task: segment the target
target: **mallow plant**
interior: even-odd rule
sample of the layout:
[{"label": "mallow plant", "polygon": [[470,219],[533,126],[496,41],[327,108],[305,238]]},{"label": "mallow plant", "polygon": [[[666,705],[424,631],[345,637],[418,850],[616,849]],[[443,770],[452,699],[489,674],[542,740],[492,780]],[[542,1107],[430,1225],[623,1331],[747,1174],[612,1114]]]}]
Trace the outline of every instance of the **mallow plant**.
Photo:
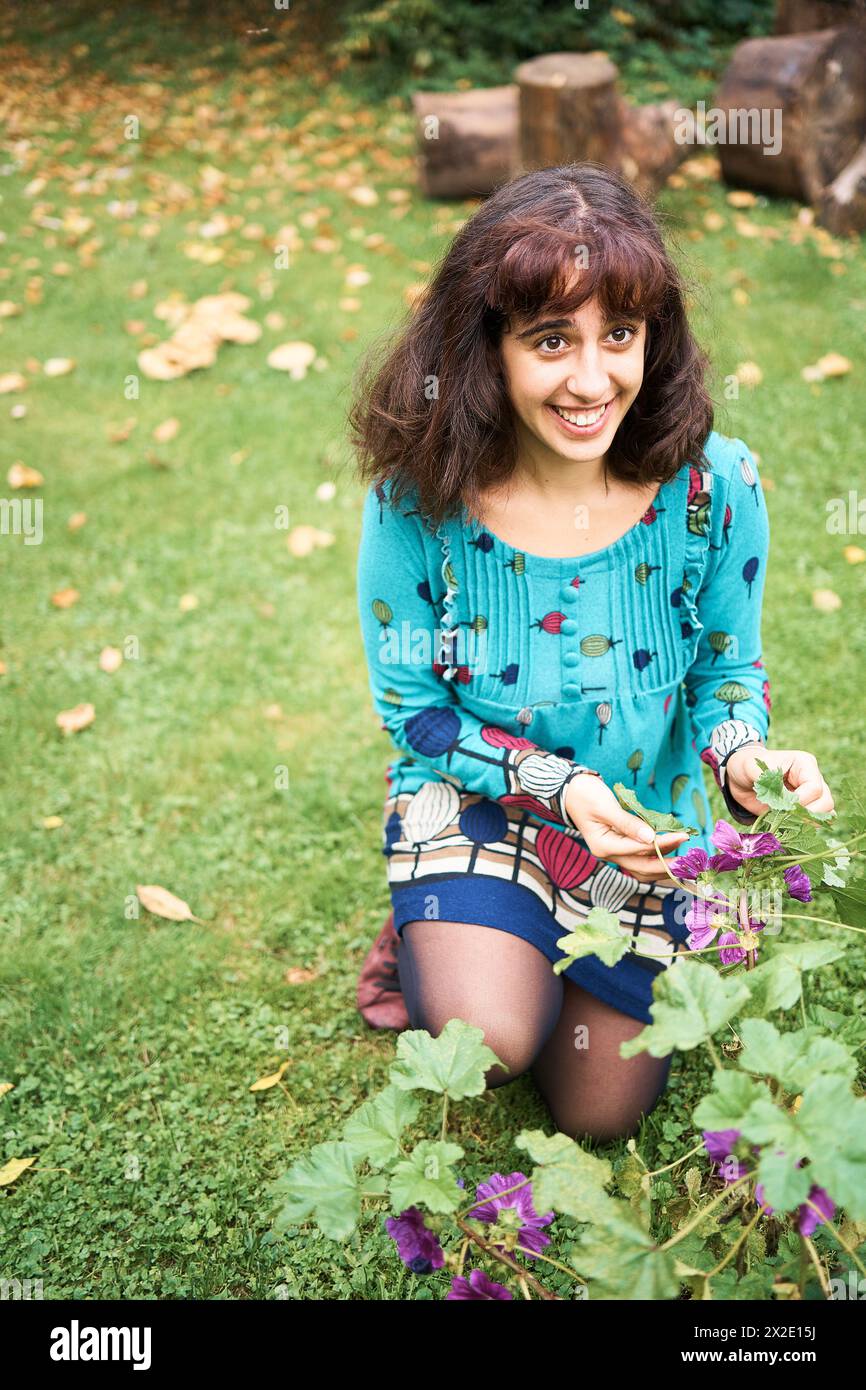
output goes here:
[{"label": "mallow plant", "polygon": [[[858,1058],[866,1042],[866,1021],[805,998],[806,976],[834,964],[866,929],[866,887],[855,879],[866,831],[864,797],[849,777],[841,785],[852,833],[844,842],[827,833],[831,813],[810,813],[784,785],[781,772],[762,763],[755,794],[767,806],[746,835],[722,819],[712,831],[713,855],[699,849],[661,863],[683,900],[688,943],[654,980],[651,1023],[619,1049],[624,1058],[645,1051],[656,1057],[705,1047],[712,1064],[712,1083],[693,1111],[694,1141],[675,1161],[651,1172],[631,1138],[624,1156],[611,1161],[560,1132],[523,1129],[512,1140],[524,1157],[512,1172],[502,1162],[470,1193],[460,1169],[465,1149],[448,1134],[455,1107],[485,1091],[485,1073],[500,1060],[485,1043],[482,1030],[452,1018],[436,1038],[421,1029],[399,1034],[387,1086],[355,1108],[336,1137],[315,1145],[272,1184],[277,1232],[311,1221],[333,1241],[353,1242],[368,1224],[393,1262],[419,1277],[414,1296],[449,1300],[830,1298],[866,1272],[866,1101],[858,1081]],[[591,953],[612,966],[630,947],[615,914],[593,907],[579,930],[560,937],[556,971]],[[658,831],[680,827],[675,817],[646,810],[623,784],[615,786],[621,802]],[[816,898],[827,902],[833,918],[813,911]]]}]

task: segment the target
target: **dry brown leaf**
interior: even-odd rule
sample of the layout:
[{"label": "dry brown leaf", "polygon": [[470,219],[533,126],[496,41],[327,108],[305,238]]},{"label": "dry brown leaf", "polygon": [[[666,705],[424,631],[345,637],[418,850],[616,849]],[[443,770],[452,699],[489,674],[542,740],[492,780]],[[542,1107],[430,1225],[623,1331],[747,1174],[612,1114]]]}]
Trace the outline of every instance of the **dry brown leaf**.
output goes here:
[{"label": "dry brown leaf", "polygon": [[287,545],[291,553],[298,557],[303,557],[311,553],[315,548],[328,546],[334,543],[335,538],[333,534],[308,525],[300,525],[293,528],[287,537]]},{"label": "dry brown leaf", "polygon": [[316,349],[309,343],[301,341],[292,341],[279,345],[270,351],[266,360],[268,365],[275,369],[288,372],[293,380],[302,380],[316,355]]},{"label": "dry brown leaf", "polygon": [[39,471],[24,464],[17,460],[10,468],[7,474],[7,481],[12,489],[33,488],[41,486],[45,481],[43,476]]},{"label": "dry brown leaf", "polygon": [[23,390],[27,385],[27,380],[20,372],[7,372],[0,375],[0,395]]},{"label": "dry brown leaf", "polygon": [[739,286],[735,286],[732,291],[732,301],[739,307],[745,307],[751,302],[750,297],[746,291]]},{"label": "dry brown leaf", "polygon": [[106,436],[109,442],[113,443],[122,442],[129,438],[134,429],[137,427],[138,421],[137,417],[128,417],[125,421],[120,424],[109,424],[106,428]]},{"label": "dry brown leaf", "polygon": [[82,512],[77,512],[70,515],[67,524],[68,530],[75,532],[86,524],[87,518],[86,513]]},{"label": "dry brown leaf", "polygon": [[185,612],[192,611],[198,607],[199,601],[196,594],[188,593],[181,596],[179,603],[180,611]]},{"label": "dry brown leaf", "polygon": [[738,208],[742,208],[754,206],[757,202],[757,197],[754,193],[744,190],[732,190],[726,194],[726,201],[732,206]]},{"label": "dry brown leaf", "polygon": [[76,363],[74,359],[58,357],[47,359],[43,365],[43,371],[46,376],[53,377],[59,377],[70,373],[75,369]]},{"label": "dry brown leaf", "polygon": [[92,703],[82,703],[72,708],[62,711],[57,714],[55,722],[65,735],[78,732],[92,724],[95,719],[95,709]]},{"label": "dry brown leaf", "polygon": [[294,985],[310,982],[318,977],[317,971],[298,967],[291,967],[286,970],[284,977],[287,983]]},{"label": "dry brown leaf", "polygon": [[123,656],[120,650],[111,646],[107,646],[102,649],[99,658],[99,663],[100,669],[109,674],[116,672],[122,664],[123,660]]},{"label": "dry brown leaf", "polygon": [[749,361],[738,364],[734,374],[739,383],[745,386],[752,387],[760,384],[763,380],[763,373],[759,366],[754,362]]},{"label": "dry brown leaf", "polygon": [[861,547],[852,545],[844,547],[843,554],[847,562],[851,564],[857,564],[866,561],[866,552]]},{"label": "dry brown leaf", "polygon": [[5,1094],[14,1089],[14,1084],[6,1082],[0,1082],[0,1096]]},{"label": "dry brown leaf", "polygon": [[272,1088],[278,1084],[286,1070],[291,1064],[291,1059],[288,1059],[281,1063],[277,1072],[260,1078],[249,1087],[250,1092],[261,1091]]},{"label": "dry brown leaf", "polygon": [[366,185],[357,185],[349,191],[349,198],[359,206],[370,207],[377,205],[379,201],[378,195],[374,189]]},{"label": "dry brown leaf", "polygon": [[36,1156],[22,1159],[12,1158],[0,1169],[0,1186],[9,1185],[13,1182],[36,1161]]},{"label": "dry brown leaf", "polygon": [[706,229],[711,232],[716,232],[722,230],[725,226],[725,220],[718,212],[710,211],[704,215],[703,224]]},{"label": "dry brown leaf", "polygon": [[63,818],[57,815],[54,815],[43,818],[42,823],[43,828],[50,830],[60,828],[64,823]]},{"label": "dry brown leaf", "polygon": [[838,594],[831,590],[827,589],[818,589],[813,591],[812,598],[813,605],[818,611],[825,612],[830,612],[838,610],[842,605],[842,601]]},{"label": "dry brown leaf", "polygon": [[73,588],[66,588],[55,592],[51,596],[51,601],[54,606],[60,609],[68,609],[76,603],[80,596],[79,591]]},{"label": "dry brown leaf", "polygon": [[154,915],[168,920],[201,922],[201,920],[193,915],[188,904],[160,885],[140,885],[136,884],[136,893],[143,907]]},{"label": "dry brown leaf", "polygon": [[174,417],[170,417],[159,424],[153,431],[153,437],[157,442],[164,443],[168,442],[175,438],[180,428],[180,421]]},{"label": "dry brown leaf", "polygon": [[20,315],[22,311],[20,306],[13,301],[9,300],[4,300],[0,302],[0,318],[5,318],[14,317]]}]

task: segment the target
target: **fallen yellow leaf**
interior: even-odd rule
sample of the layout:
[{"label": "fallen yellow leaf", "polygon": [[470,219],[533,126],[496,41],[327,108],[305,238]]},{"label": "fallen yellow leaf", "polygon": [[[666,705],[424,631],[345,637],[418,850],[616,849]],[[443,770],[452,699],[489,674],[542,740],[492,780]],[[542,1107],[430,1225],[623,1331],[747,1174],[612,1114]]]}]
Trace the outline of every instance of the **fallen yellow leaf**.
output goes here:
[{"label": "fallen yellow leaf", "polygon": [[87,520],[86,513],[82,512],[75,512],[68,518],[67,526],[70,531],[76,531],[85,525]]},{"label": "fallen yellow leaf", "polygon": [[291,1063],[291,1058],[281,1063],[277,1072],[260,1078],[249,1087],[250,1092],[262,1091],[271,1088],[279,1083],[284,1073]]},{"label": "fallen yellow leaf", "polygon": [[813,592],[812,596],[813,606],[820,611],[825,612],[829,612],[837,610],[842,606],[842,601],[838,594],[831,590],[827,589],[818,589]]},{"label": "fallen yellow leaf", "polygon": [[107,646],[100,651],[99,662],[100,669],[109,674],[111,674],[118,670],[123,661],[123,656],[120,650],[111,646]]},{"label": "fallen yellow leaf", "polygon": [[136,885],[136,892],[140,902],[152,914],[168,920],[179,921],[190,920],[200,922],[192,913],[187,903],[177,897],[160,885]]},{"label": "fallen yellow leaf", "polygon": [[12,489],[33,488],[41,486],[45,481],[43,476],[39,471],[24,464],[17,460],[10,468],[7,474],[7,481]]},{"label": "fallen yellow leaf", "polygon": [[306,983],[318,978],[317,971],[298,967],[291,967],[286,970],[284,978],[288,984],[299,984]]},{"label": "fallen yellow leaf", "polygon": [[58,727],[66,734],[77,732],[87,727],[95,721],[95,710],[92,703],[81,703],[75,707],[59,712],[55,721]]},{"label": "fallen yellow leaf", "polygon": [[22,390],[26,388],[27,384],[26,378],[20,372],[7,372],[0,375],[0,394],[5,394]]},{"label": "fallen yellow leaf", "polygon": [[182,612],[186,612],[191,611],[198,607],[199,601],[196,595],[189,593],[181,596],[179,603],[179,607]]},{"label": "fallen yellow leaf", "polygon": [[0,1170],[0,1186],[12,1184],[28,1168],[37,1161],[35,1156],[22,1159],[14,1158],[8,1161]]},{"label": "fallen yellow leaf", "polygon": [[15,1088],[13,1083],[2,1082],[0,1085],[0,1097]]},{"label": "fallen yellow leaf", "polygon": [[761,383],[763,379],[763,373],[759,366],[754,362],[748,361],[749,362],[740,363],[735,370],[735,375],[740,384],[750,387],[753,387]]},{"label": "fallen yellow leaf", "polygon": [[60,828],[64,823],[63,818],[56,815],[43,818],[42,824],[44,829],[53,829]]},{"label": "fallen yellow leaf", "polygon": [[862,563],[866,558],[866,552],[860,547],[851,545],[844,548],[842,552],[847,562],[851,564]]},{"label": "fallen yellow leaf", "polygon": [[55,377],[68,374],[74,370],[76,364],[74,359],[64,358],[48,358],[43,365],[43,371],[46,376]]},{"label": "fallen yellow leaf", "polygon": [[66,588],[55,592],[51,596],[51,601],[54,606],[60,609],[68,609],[76,603],[80,596],[79,591],[73,588]]},{"label": "fallen yellow leaf", "polygon": [[168,442],[176,436],[180,428],[180,421],[174,417],[170,417],[157,426],[153,431],[153,438],[158,442],[163,443]]},{"label": "fallen yellow leaf", "polygon": [[296,556],[301,557],[308,555],[314,549],[318,547],[325,547],[333,544],[335,538],[333,534],[308,525],[300,525],[293,528],[287,537],[287,545],[291,553]]},{"label": "fallen yellow leaf", "polygon": [[301,341],[290,341],[275,347],[268,355],[266,360],[268,365],[275,369],[288,372],[293,380],[300,380],[305,376],[308,368],[316,356],[316,349],[309,343]]}]

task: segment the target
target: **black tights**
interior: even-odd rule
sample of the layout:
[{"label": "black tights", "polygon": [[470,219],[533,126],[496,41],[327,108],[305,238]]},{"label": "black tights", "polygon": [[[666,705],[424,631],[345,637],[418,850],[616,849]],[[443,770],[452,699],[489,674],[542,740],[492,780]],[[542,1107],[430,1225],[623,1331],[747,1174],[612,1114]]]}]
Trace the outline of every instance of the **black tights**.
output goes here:
[{"label": "black tights", "polygon": [[624,1060],[619,1055],[619,1044],[640,1032],[645,1025],[598,1000],[567,978],[554,974],[549,960],[528,941],[495,928],[458,922],[417,920],[407,923],[401,932],[397,958],[401,987],[412,1028],[422,1028],[437,1037],[449,1019],[456,1017],[483,1030],[486,1043],[509,1070],[493,1065],[485,1076],[489,1088],[507,1084],[529,1069],[549,1108],[556,1128],[576,1139],[608,1140],[636,1133],[642,1116],[652,1110],[666,1087],[671,1057],[655,1058],[646,1053]]}]

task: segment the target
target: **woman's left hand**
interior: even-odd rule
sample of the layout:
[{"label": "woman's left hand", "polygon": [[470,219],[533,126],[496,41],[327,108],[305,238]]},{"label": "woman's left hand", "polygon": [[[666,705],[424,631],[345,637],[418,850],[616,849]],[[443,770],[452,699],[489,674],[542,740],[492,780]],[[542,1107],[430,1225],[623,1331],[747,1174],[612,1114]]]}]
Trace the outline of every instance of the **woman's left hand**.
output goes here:
[{"label": "woman's left hand", "polygon": [[756,798],[754,784],[761,772],[757,762],[758,758],[770,768],[782,768],[783,782],[788,789],[796,792],[801,803],[811,811],[835,812],[833,796],[820,771],[816,758],[811,753],[800,750],[769,750],[760,745],[747,745],[733,753],[726,764],[725,775],[732,797],[750,813],[759,814],[767,809],[767,805]]}]

